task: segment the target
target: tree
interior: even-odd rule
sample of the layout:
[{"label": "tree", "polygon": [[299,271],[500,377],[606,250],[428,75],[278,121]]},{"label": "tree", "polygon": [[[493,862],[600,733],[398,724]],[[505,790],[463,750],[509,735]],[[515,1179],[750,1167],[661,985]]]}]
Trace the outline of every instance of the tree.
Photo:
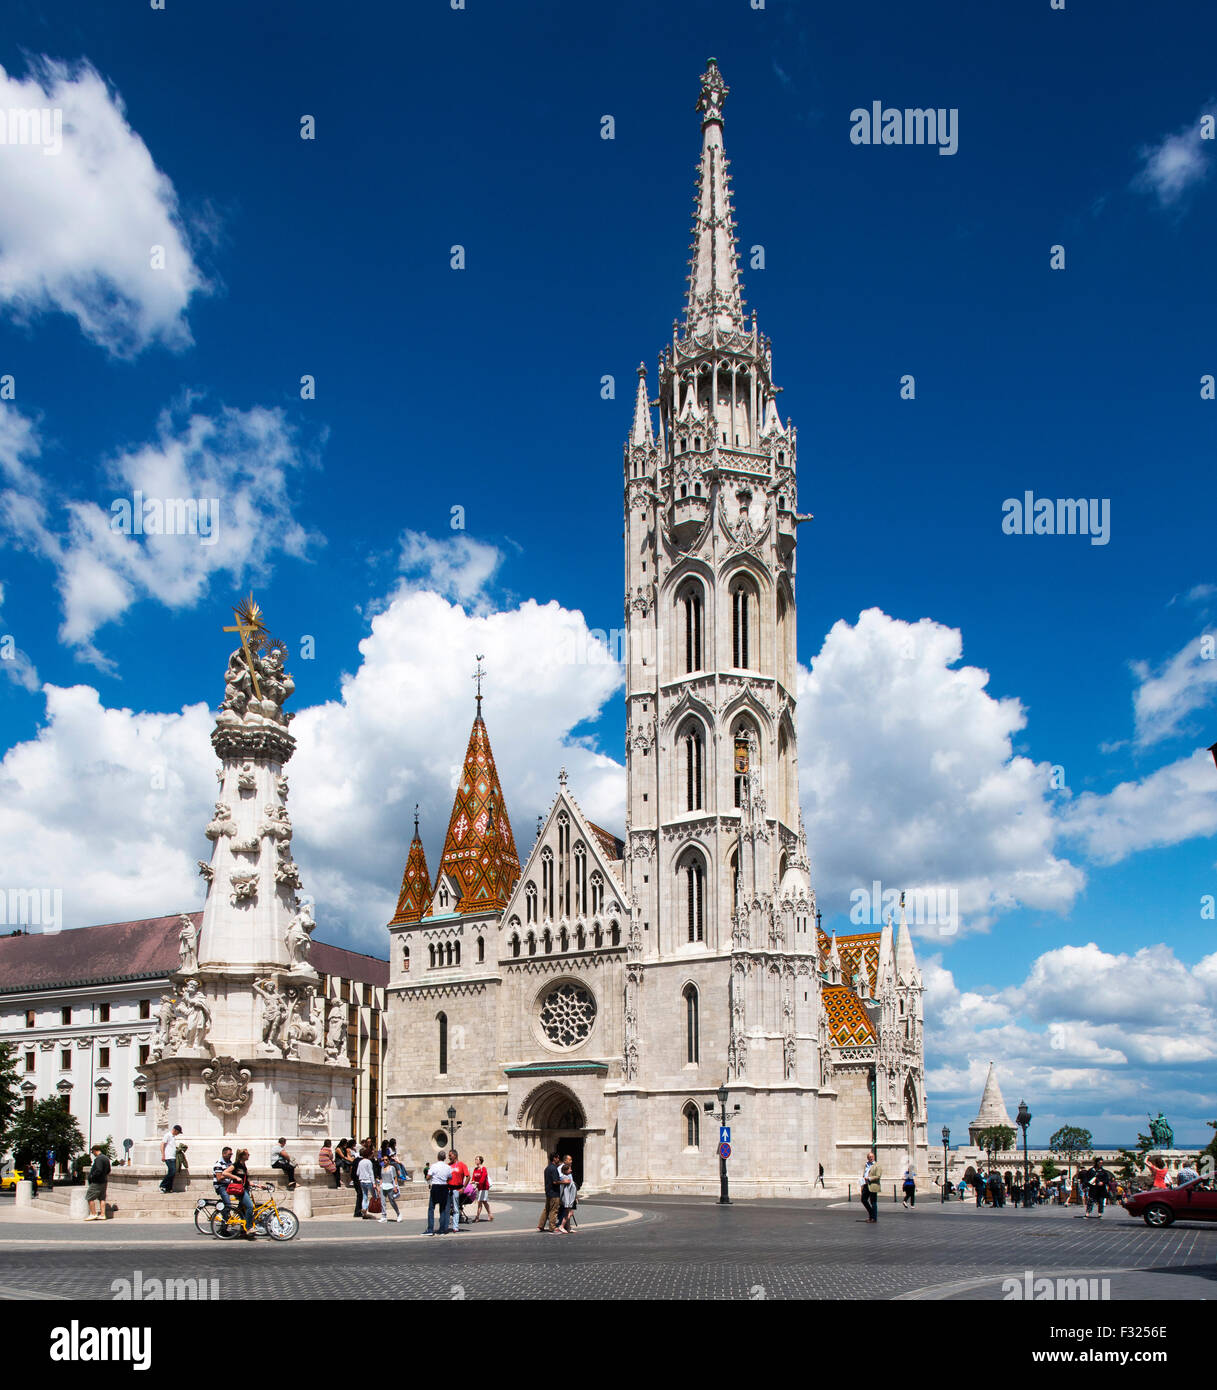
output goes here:
[{"label": "tree", "polygon": [[47,1152],[53,1152],[58,1165],[69,1165],[73,1157],[85,1149],[85,1140],[74,1117],[57,1096],[37,1101],[32,1110],[18,1115],[5,1132],[3,1138],[4,1146],[12,1151],[16,1168],[24,1168],[31,1156],[44,1163]]},{"label": "tree", "polygon": [[1011,1127],[1004,1125],[998,1125],[981,1130],[977,1137],[978,1144],[988,1154],[990,1167],[992,1167],[994,1155],[1003,1153],[1014,1147],[1015,1130]]},{"label": "tree", "polygon": [[1049,1158],[1043,1160],[1040,1166],[1042,1176],[1046,1182],[1052,1182],[1059,1174],[1059,1168],[1053,1159]]},{"label": "tree", "polygon": [[1132,1184],[1141,1164],[1138,1155],[1125,1149],[1118,1150],[1116,1161],[1113,1166],[1115,1174],[1124,1186],[1131,1189]]},{"label": "tree", "polygon": [[18,1091],[18,1075],[16,1063],[16,1052],[11,1044],[0,1042],[0,1135],[6,1130],[20,1103]]},{"label": "tree", "polygon": [[[1212,1177],[1217,1169],[1217,1132],[1205,1148],[1201,1149],[1197,1156],[1196,1165],[1197,1170],[1205,1177]],[[1207,1122],[1210,1127],[1217,1131],[1217,1120]]]},{"label": "tree", "polygon": [[1082,1154],[1090,1152],[1093,1148],[1093,1139],[1090,1130],[1072,1126],[1063,1126],[1051,1136],[1049,1143],[1050,1149],[1066,1158],[1068,1182],[1072,1185],[1072,1165]]}]

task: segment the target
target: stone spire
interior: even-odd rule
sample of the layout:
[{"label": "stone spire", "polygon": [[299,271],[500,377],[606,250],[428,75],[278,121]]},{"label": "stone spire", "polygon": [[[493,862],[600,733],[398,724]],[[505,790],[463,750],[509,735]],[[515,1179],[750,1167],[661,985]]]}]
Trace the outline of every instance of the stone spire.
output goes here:
[{"label": "stone spire", "polygon": [[645,365],[640,363],[637,369],[638,383],[633,422],[630,439],[630,446],[652,447],[654,440],[651,415],[646,381],[647,373]]},{"label": "stone spire", "polygon": [[521,870],[502,791],[481,710],[481,691],[454,803],[438,873],[450,875],[459,893],[458,913],[503,909]]},{"label": "stone spire", "polygon": [[700,160],[693,231],[691,269],[684,327],[687,336],[701,336],[709,332],[744,332],[745,327],[737,263],[737,252],[728,163],[723,144],[723,105],[729,90],[720,75],[715,58],[710,58],[702,80],[697,110],[702,113],[702,152]]},{"label": "stone spire", "polygon": [[418,808],[416,804],[415,815],[414,836],[410,844],[396,910],[389,926],[418,922],[429,908],[432,889],[425,853],[419,832]]},{"label": "stone spire", "polygon": [[1006,1109],[996,1074],[995,1063],[991,1061],[977,1116],[969,1127],[969,1134],[974,1145],[978,1142],[978,1136],[983,1130],[998,1126],[1013,1127]]},{"label": "stone spire", "polygon": [[898,980],[905,985],[913,983],[917,973],[916,961],[907,920],[903,892],[900,901],[900,913],[895,944],[895,969]]},{"label": "stone spire", "polygon": [[827,969],[828,983],[838,987],[842,982],[842,967],[834,926],[827,963]]}]

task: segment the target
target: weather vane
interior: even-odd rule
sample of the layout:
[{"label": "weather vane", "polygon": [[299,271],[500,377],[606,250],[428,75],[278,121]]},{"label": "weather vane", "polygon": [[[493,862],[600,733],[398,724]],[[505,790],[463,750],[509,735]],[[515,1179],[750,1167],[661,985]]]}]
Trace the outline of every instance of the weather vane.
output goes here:
[{"label": "weather vane", "polygon": [[[236,620],[235,626],[226,626],[223,631],[239,633],[257,698],[261,700],[262,696],[253,654],[267,637],[267,632],[260,607],[254,599],[252,592],[233,609]],[[249,643],[253,637],[253,651]]]},{"label": "weather vane", "polygon": [[486,672],[482,665],[484,654],[477,654],[476,659],[477,663],[477,667],[472,677],[477,683],[477,710],[479,717],[481,713],[482,689],[482,682]]}]

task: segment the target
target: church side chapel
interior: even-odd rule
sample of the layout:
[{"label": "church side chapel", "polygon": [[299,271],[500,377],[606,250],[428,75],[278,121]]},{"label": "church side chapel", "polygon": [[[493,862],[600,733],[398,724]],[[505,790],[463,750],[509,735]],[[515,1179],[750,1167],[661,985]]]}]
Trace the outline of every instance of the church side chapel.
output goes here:
[{"label": "church side chapel", "polygon": [[732,1115],[731,1191],[741,1196],[809,1195],[822,1166],[829,1186],[855,1182],[871,1146],[891,1179],[911,1160],[920,1175],[927,1171],[922,986],[905,915],[874,932],[831,938],[821,931],[798,795],[795,558],[798,536],[797,431],[779,416],[770,342],[743,309],[723,122],[726,85],[713,58],[700,82],[701,145],[686,310],[659,358],[654,401],[642,365],[624,458],[627,800],[624,840],[586,819],[563,772],[535,843],[521,867],[483,713],[480,657],[476,713],[434,883],[415,819],[391,933],[386,1113],[409,1164],[420,1167],[446,1139],[442,1119],[454,1107],[462,1147],[485,1153],[498,1186],[537,1188],[548,1152],[572,1153],[580,1186],[624,1192],[717,1192],[717,1127],[710,1113],[718,1086],[728,1085]]}]

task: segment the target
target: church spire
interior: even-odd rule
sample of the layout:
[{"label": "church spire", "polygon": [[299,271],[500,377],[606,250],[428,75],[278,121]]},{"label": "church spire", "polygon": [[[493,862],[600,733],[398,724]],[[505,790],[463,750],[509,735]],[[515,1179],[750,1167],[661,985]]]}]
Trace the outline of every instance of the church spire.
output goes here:
[{"label": "church spire", "polygon": [[458,913],[484,911],[503,908],[520,873],[520,865],[482,711],[480,657],[478,705],[452,810],[439,871],[450,876],[459,891]]},{"label": "church spire", "polygon": [[699,337],[709,333],[745,332],[745,328],[738,270],[734,219],[728,166],[723,143],[723,105],[729,90],[720,73],[715,58],[710,58],[702,80],[697,110],[702,113],[702,145],[693,229],[691,269],[684,327],[686,335]]},{"label": "church spire", "polygon": [[389,926],[418,922],[429,909],[432,888],[424,849],[419,832],[418,807],[416,803],[414,822],[414,836],[410,844],[396,910]]},{"label": "church spire", "polygon": [[654,441],[652,423],[646,380],[647,374],[645,365],[640,363],[637,369],[638,383],[633,422],[630,439],[630,446],[652,447]]}]

